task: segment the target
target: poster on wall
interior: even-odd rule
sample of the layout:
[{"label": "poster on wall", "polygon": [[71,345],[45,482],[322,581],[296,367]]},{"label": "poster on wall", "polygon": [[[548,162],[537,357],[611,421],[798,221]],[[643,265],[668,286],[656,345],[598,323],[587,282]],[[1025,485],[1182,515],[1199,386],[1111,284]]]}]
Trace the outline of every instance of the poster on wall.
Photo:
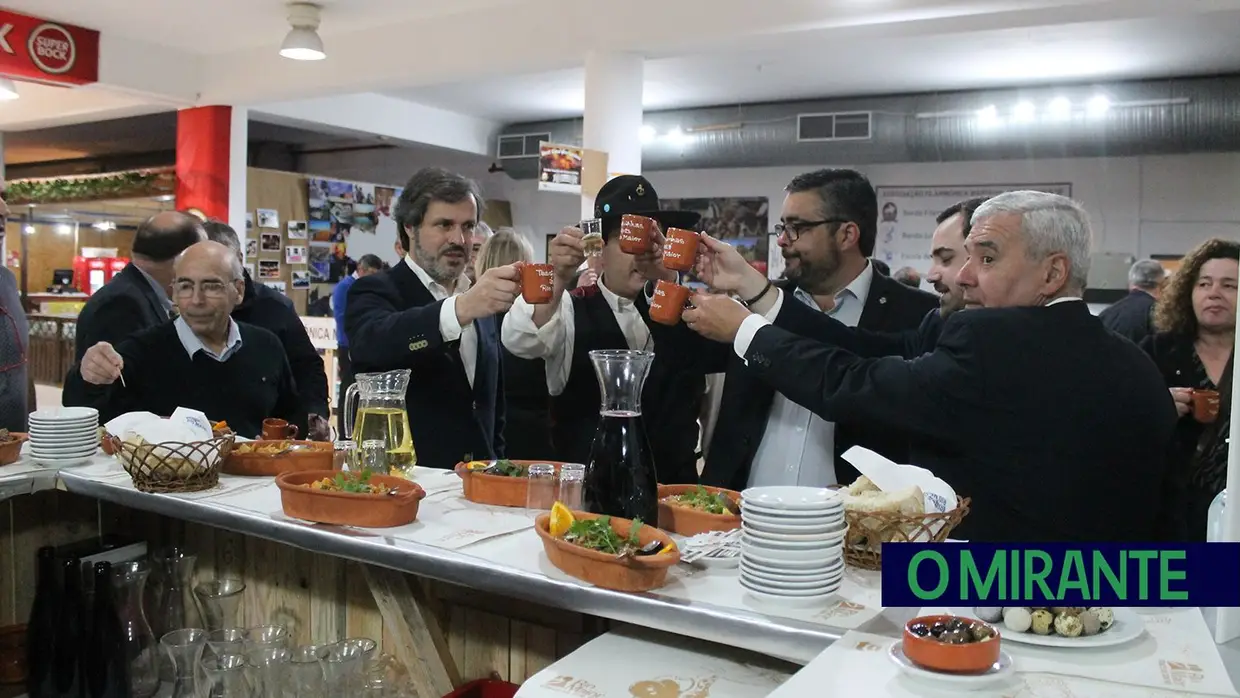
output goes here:
[{"label": "poster on wall", "polygon": [[874,257],[888,264],[893,272],[903,267],[911,267],[923,275],[928,272],[930,264],[930,243],[939,213],[955,203],[974,197],[992,197],[1004,192],[1019,189],[1040,191],[1071,197],[1071,183],[1051,184],[970,185],[931,187],[898,186],[876,188],[879,211],[879,219]]},{"label": "poster on wall", "polygon": [[281,277],[280,262],[276,260],[260,260],[258,263],[258,277],[261,279],[278,279]]},{"label": "poster on wall", "polygon": [[291,273],[292,288],[297,289],[305,289],[310,287],[310,271],[293,270]]},{"label": "poster on wall", "polygon": [[258,240],[250,238],[245,240],[245,256],[247,259],[258,255]]},{"label": "poster on wall", "polygon": [[293,245],[285,246],[285,260],[287,264],[302,264],[306,263],[307,251],[305,246]]},{"label": "poster on wall", "polygon": [[308,234],[307,221],[291,221],[287,221],[287,235],[289,239],[306,240]]},{"label": "poster on wall", "polygon": [[257,210],[257,217],[258,227],[263,228],[274,229],[279,227],[279,212],[275,209],[263,209],[261,208]]},{"label": "poster on wall", "polygon": [[282,245],[282,235],[278,232],[261,232],[261,250],[264,252],[280,252]]},{"label": "poster on wall", "polygon": [[308,178],[307,183],[309,209],[306,223],[307,237],[311,244],[344,245],[341,260],[357,259],[366,254],[376,254],[385,259],[394,258],[393,248],[397,238],[395,222],[392,215],[402,189],[365,183],[316,178]]},{"label": "poster on wall", "polygon": [[554,144],[542,142],[540,146],[538,190],[582,194],[582,148],[573,146]]},{"label": "poster on wall", "polygon": [[[678,210],[696,212],[702,217],[697,229],[719,239],[724,240],[738,249],[750,264],[763,273],[770,275],[768,257],[770,248],[769,221],[769,200],[765,197],[724,197],[718,198],[660,199],[660,208],[664,210]],[[702,287],[696,276],[690,273],[688,280],[690,286]]]}]

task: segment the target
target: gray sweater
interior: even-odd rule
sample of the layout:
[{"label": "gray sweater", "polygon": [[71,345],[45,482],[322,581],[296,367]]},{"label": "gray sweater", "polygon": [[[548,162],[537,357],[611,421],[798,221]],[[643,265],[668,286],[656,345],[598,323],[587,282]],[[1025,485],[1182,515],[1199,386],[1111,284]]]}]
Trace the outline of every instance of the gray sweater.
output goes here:
[{"label": "gray sweater", "polygon": [[0,427],[15,431],[25,432],[27,425],[29,384],[28,379],[29,325],[22,306],[15,276],[6,268],[0,266]]}]

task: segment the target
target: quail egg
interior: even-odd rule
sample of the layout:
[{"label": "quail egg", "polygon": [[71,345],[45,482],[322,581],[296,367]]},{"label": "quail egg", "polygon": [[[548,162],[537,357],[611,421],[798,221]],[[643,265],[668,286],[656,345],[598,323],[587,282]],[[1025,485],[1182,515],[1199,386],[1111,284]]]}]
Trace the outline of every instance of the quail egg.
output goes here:
[{"label": "quail egg", "polygon": [[1054,629],[1057,634],[1066,637],[1077,637],[1081,635],[1083,631],[1083,624],[1079,616],[1066,613],[1062,613],[1054,618]]},{"label": "quail egg", "polygon": [[975,607],[974,612],[978,619],[990,623],[999,622],[1003,616],[1004,607]]},{"label": "quail egg", "polygon": [[1015,632],[1027,632],[1031,626],[1031,614],[1028,608],[1022,607],[1005,607],[1004,612],[1003,621],[1005,626],[1009,629]]},{"label": "quail egg", "polygon": [[1049,610],[1043,608],[1031,612],[1031,622],[1030,629],[1035,633],[1041,635],[1046,635],[1050,634],[1053,628],[1054,617]]}]

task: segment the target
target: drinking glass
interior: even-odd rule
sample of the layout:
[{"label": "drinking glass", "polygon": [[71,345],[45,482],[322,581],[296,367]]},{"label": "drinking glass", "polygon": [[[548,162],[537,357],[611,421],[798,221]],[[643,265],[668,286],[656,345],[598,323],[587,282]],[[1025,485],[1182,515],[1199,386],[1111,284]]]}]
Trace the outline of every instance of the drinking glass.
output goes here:
[{"label": "drinking glass", "polygon": [[604,244],[602,233],[602,219],[590,219],[581,221],[580,228],[583,234],[582,242],[583,244],[583,251],[586,257],[597,257],[601,255]]},{"label": "drinking glass", "polygon": [[226,628],[210,631],[207,636],[207,645],[213,655],[218,656],[233,654],[244,654],[245,648],[246,630],[241,628]]},{"label": "drinking glass", "polygon": [[365,648],[361,643],[343,641],[330,645],[328,656],[324,659],[323,664],[327,695],[333,698],[350,698],[355,695],[363,674],[366,657]]},{"label": "drinking glass", "polygon": [[366,471],[376,474],[385,475],[389,474],[387,459],[387,449],[386,442],[380,439],[369,439],[362,442],[361,449],[358,459],[359,463],[359,470]]},{"label": "drinking glass", "polygon": [[221,655],[203,656],[199,663],[206,680],[198,692],[200,698],[251,698],[251,692],[245,676],[246,662],[244,656],[237,654],[225,654]]},{"label": "drinking glass", "polygon": [[528,480],[526,508],[532,510],[549,510],[556,500],[556,491],[557,481],[554,465],[547,463],[534,463],[529,466],[527,474]]},{"label": "drinking glass", "polygon": [[325,692],[325,683],[323,663],[330,651],[329,646],[325,645],[304,645],[293,649],[289,665],[290,683],[289,688],[293,698],[322,698]]},{"label": "drinking glass", "polygon": [[209,632],[232,626],[236,619],[237,612],[246,586],[242,580],[225,578],[201,583],[194,587],[194,592],[205,627]]},{"label": "drinking glass", "polygon": [[334,442],[334,457],[333,466],[335,470],[352,471],[357,470],[358,464],[358,447],[356,442],[351,440],[339,440]]},{"label": "drinking glass", "polygon": [[252,684],[256,698],[283,698],[283,690],[287,681],[288,669],[292,654],[290,650],[283,647],[270,646],[265,648],[252,651],[247,655],[247,664],[252,672]]},{"label": "drinking glass", "polygon": [[560,468],[558,501],[570,510],[580,510],[583,505],[583,486],[585,475],[585,465],[578,463],[563,463]]},{"label": "drinking glass", "polygon": [[247,657],[253,653],[268,649],[278,649],[285,648],[288,643],[288,631],[284,626],[274,625],[266,625],[247,629],[245,635],[245,650]]},{"label": "drinking glass", "polygon": [[195,698],[195,673],[206,644],[207,631],[196,628],[189,628],[169,632],[161,637],[160,643],[171,662],[172,673],[174,677],[173,698]]}]

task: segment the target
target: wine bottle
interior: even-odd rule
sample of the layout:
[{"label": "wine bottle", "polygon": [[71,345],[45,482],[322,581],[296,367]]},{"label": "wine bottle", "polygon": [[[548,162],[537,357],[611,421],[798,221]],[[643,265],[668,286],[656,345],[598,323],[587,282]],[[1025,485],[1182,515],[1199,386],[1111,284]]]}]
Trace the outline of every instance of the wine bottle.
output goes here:
[{"label": "wine bottle", "polygon": [[61,590],[58,578],[55,550],[52,546],[40,547],[37,553],[37,578],[35,595],[27,627],[27,655],[28,671],[26,687],[28,698],[56,698],[54,658],[56,633]]},{"label": "wine bottle", "polygon": [[62,563],[63,591],[56,626],[54,664],[56,695],[60,698],[82,698],[84,694],[81,672],[85,635],[83,626],[85,618],[81,578],[81,563],[76,557]]},{"label": "wine bottle", "polygon": [[84,678],[87,698],[129,698],[128,664],[120,620],[113,595],[110,563],[100,562],[94,565],[94,600],[89,638],[84,655]]}]

